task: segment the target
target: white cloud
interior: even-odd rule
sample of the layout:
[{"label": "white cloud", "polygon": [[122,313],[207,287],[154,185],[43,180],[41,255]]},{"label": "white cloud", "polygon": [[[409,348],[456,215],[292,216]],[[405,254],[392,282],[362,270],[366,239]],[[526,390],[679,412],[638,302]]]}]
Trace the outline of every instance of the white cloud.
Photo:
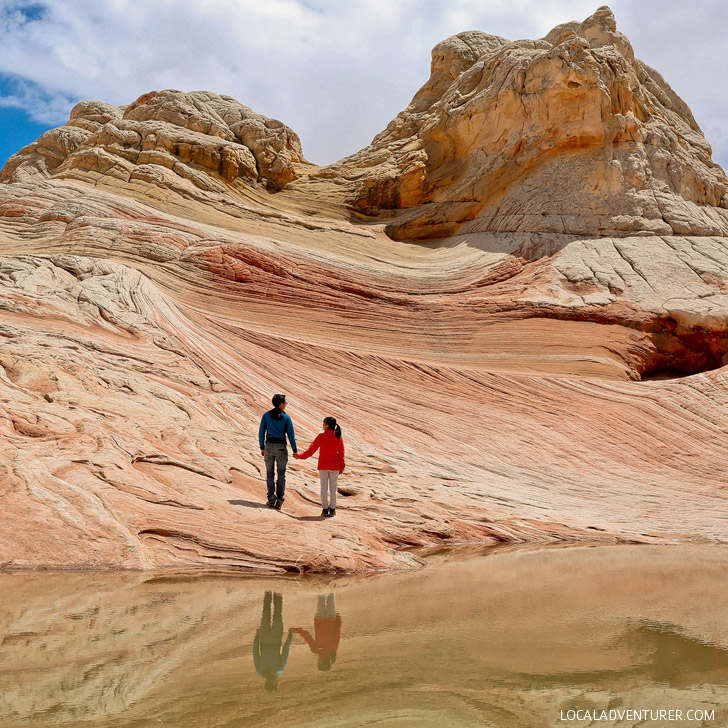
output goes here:
[{"label": "white cloud", "polygon": [[[403,108],[428,75],[430,48],[447,36],[470,28],[514,38],[539,37],[559,23],[588,16],[599,3],[585,0],[283,0],[37,0],[0,0],[0,72],[21,77],[27,81],[0,104],[24,106],[36,120],[63,124],[74,100],[93,97],[121,105],[152,89],[208,90],[231,95],[260,112],[283,120],[301,135],[307,157],[319,163],[330,162],[362,147]],[[699,14],[679,0],[616,0],[611,4],[620,26],[631,39],[638,55],[659,69],[690,106],[716,148],[716,157],[728,163],[727,135],[711,139],[712,129],[722,130],[728,117],[727,82],[720,63],[728,26],[724,0],[704,0]],[[20,9],[36,6],[29,17],[38,17],[38,5],[46,7],[40,19],[27,21]]]}]

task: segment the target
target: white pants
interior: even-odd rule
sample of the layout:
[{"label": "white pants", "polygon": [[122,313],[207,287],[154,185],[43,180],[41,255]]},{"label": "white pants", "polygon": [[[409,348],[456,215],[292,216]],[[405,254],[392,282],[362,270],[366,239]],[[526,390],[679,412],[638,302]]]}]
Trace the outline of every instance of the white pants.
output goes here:
[{"label": "white pants", "polygon": [[320,470],[321,498],[323,508],[336,508],[337,490],[337,483],[339,474],[339,470]]}]

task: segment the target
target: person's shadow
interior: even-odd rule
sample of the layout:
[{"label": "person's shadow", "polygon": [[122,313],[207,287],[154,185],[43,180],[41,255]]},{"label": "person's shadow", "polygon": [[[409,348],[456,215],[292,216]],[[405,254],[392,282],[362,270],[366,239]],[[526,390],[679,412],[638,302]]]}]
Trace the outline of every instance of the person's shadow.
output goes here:
[{"label": "person's shadow", "polygon": [[288,659],[292,638],[292,629],[288,630],[287,638],[281,649],[284,631],[282,615],[282,594],[266,591],[264,597],[262,613],[260,626],[256,632],[253,644],[253,655],[256,672],[266,680],[265,689],[270,692],[278,690],[278,677],[282,674]]},{"label": "person's shadow", "polygon": [[[246,500],[236,499],[231,499],[227,501],[232,505],[237,505],[257,509],[268,508],[263,504]],[[292,516],[291,514],[283,513],[281,514],[300,521],[323,521],[327,519],[321,515],[317,516]]]},{"label": "person's shadow", "polygon": [[261,508],[266,507],[262,504],[246,500],[235,499],[231,499],[227,502],[232,505],[236,505],[254,508]]}]

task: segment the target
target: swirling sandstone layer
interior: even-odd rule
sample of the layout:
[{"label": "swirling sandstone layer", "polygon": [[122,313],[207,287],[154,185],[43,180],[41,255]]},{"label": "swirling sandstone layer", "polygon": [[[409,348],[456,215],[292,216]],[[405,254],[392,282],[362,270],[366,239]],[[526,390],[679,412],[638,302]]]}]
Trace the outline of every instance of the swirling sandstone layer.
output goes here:
[{"label": "swirling sandstone layer", "polygon": [[[606,9],[538,41],[514,43],[477,33],[462,34],[435,47],[432,77],[403,114],[364,151],[325,169],[307,163],[293,131],[221,95],[156,91],[123,108],[87,101],[75,108],[68,124],[43,136],[6,163],[0,187],[0,486],[5,511],[0,526],[0,562],[7,567],[151,568],[175,565],[229,566],[272,571],[359,571],[417,564],[417,557],[396,547],[468,541],[728,539],[724,489],[728,437],[726,351],[728,268],[725,178],[684,104],[633,57]],[[338,518],[320,521],[315,461],[292,463],[284,513],[266,510],[256,426],[274,391],[287,391],[300,442],[309,443],[328,414],[343,424],[351,463],[341,481]],[[606,173],[631,160],[645,160],[643,187]],[[450,101],[473,81],[469,126]],[[621,138],[613,129],[619,115],[647,141]],[[435,232],[442,238],[425,243],[391,239]],[[643,200],[663,200],[661,226]],[[638,98],[652,116],[621,113]],[[412,163],[424,181],[406,193]],[[512,135],[531,130],[514,154]],[[567,66],[579,90],[559,76]],[[583,187],[584,175],[592,175],[598,189]],[[474,200],[459,201],[465,184]]]}]

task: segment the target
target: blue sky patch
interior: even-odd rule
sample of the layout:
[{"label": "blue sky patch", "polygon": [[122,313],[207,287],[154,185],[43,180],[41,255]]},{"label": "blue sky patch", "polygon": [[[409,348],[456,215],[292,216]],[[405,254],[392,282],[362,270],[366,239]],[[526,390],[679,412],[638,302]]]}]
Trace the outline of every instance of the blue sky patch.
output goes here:
[{"label": "blue sky patch", "polygon": [[54,126],[43,125],[30,119],[26,112],[22,109],[10,107],[0,107],[0,165],[4,165],[8,158],[25,146],[36,140],[39,136]]},{"label": "blue sky patch", "polygon": [[35,140],[38,136],[49,129],[62,125],[67,121],[71,109],[79,99],[70,98],[63,94],[52,94],[36,83],[13,74],[0,73],[0,164],[4,164],[7,159],[21,148]]},{"label": "blue sky patch", "polygon": [[43,20],[48,12],[48,8],[41,3],[32,3],[28,4],[20,2],[11,5],[1,11],[5,17],[12,15],[21,16],[24,22],[31,22]]}]

